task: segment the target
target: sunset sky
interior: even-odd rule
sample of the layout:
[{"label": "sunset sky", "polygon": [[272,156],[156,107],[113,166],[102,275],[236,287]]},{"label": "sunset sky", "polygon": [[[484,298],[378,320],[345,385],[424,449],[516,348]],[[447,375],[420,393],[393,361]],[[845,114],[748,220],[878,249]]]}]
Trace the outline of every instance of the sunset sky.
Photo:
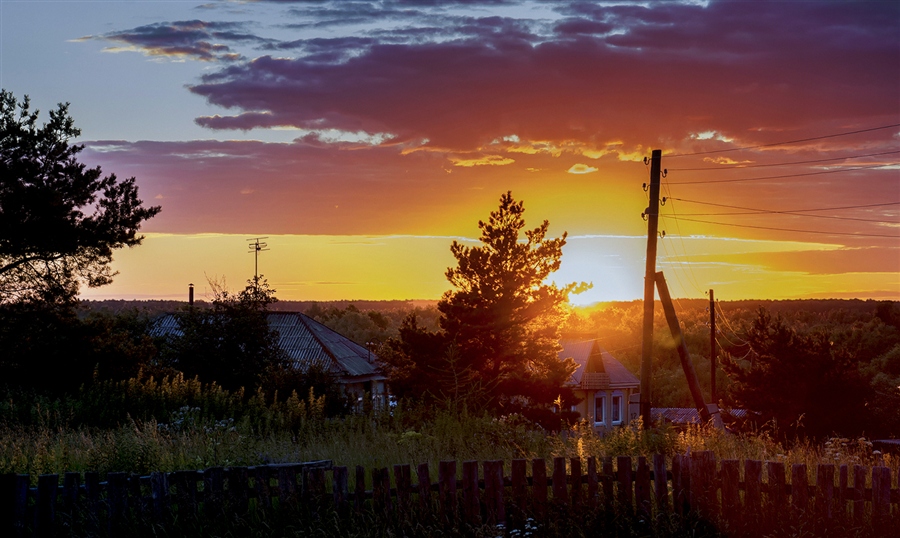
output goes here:
[{"label": "sunset sky", "polygon": [[266,236],[258,266],[282,300],[436,299],[450,287],[444,276],[452,240],[476,241],[478,227],[508,190],[524,202],[530,228],[549,219],[551,236],[570,234],[556,282],[591,281],[594,288],[572,299],[576,304],[641,298],[645,250],[648,167],[643,161],[653,149],[663,149],[664,180],[659,261],[675,297],[700,297],[712,287],[718,299],[852,297],[900,300],[900,2],[617,1],[603,2],[471,0],[319,1],[1,1],[0,6],[0,86],[45,112],[65,101],[82,132],[83,162],[122,177],[135,176],[145,203],[162,206],[162,212],[144,226],[145,244],[116,254],[117,279],[111,286],[82,290],[85,298],[184,298],[192,281],[202,297],[211,278],[238,289],[255,270],[247,239]]}]

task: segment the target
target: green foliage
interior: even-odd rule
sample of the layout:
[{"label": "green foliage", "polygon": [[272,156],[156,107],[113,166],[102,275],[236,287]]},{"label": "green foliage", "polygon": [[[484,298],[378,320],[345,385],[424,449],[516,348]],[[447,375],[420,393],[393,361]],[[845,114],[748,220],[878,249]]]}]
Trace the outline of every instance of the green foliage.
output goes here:
[{"label": "green foliage", "polygon": [[790,435],[806,434],[821,438],[836,431],[855,436],[866,430],[866,426],[872,426],[867,408],[874,396],[871,387],[844,349],[835,347],[830,334],[821,331],[802,333],[790,328],[781,316],[773,318],[765,309],[760,309],[758,316],[745,335],[751,349],[752,359],[749,367],[740,366],[734,361],[726,362],[726,370],[733,380],[732,392],[737,404],[758,414],[762,422],[773,422]]},{"label": "green foliage", "polygon": [[398,339],[388,343],[380,353],[392,383],[392,390],[402,397],[423,398],[457,408],[463,404],[475,407],[485,406],[499,414],[518,411],[533,412],[548,408],[560,397],[565,407],[576,401],[570,390],[562,388],[575,367],[573,362],[558,361],[560,327],[565,320],[568,295],[580,286],[572,284],[559,288],[545,281],[559,266],[566,235],[558,239],[547,239],[547,220],[536,228],[524,231],[524,240],[519,237],[525,227],[523,203],[515,201],[509,192],[501,197],[499,210],[491,212],[488,222],[479,221],[481,246],[469,247],[454,241],[450,249],[457,261],[457,267],[448,269],[445,275],[456,290],[447,292],[438,304],[441,331],[435,333],[420,328],[416,317],[411,317],[400,327]]},{"label": "green foliage", "polygon": [[274,292],[263,277],[255,277],[247,282],[247,286],[237,294],[231,294],[222,286],[215,285],[211,309],[188,308],[177,314],[181,335],[170,335],[161,353],[161,364],[184,373],[189,377],[197,377],[206,382],[215,382],[226,388],[234,390],[240,387],[256,388],[266,371],[285,369],[286,355],[279,345],[277,332],[268,326],[267,306],[276,300]]},{"label": "green foliage", "polygon": [[161,211],[159,207],[143,207],[134,178],[119,181],[114,175],[103,176],[99,167],[89,169],[76,159],[84,146],[70,145],[70,141],[81,133],[68,113],[68,104],[62,104],[50,112],[50,120],[39,127],[37,110],[32,113],[27,95],[19,104],[10,92],[3,90],[0,94],[0,241],[0,303],[27,300],[61,303],[73,302],[81,282],[93,287],[110,283],[114,274],[109,266],[114,249],[140,244],[142,237],[137,234],[142,222],[151,218]]},{"label": "green foliage", "polygon": [[0,384],[56,395],[77,390],[78,386],[94,379],[123,379],[134,375],[142,368],[149,367],[156,355],[156,343],[148,336],[149,318],[135,311],[114,315],[97,312],[84,316],[71,305],[57,305],[39,302],[20,302],[0,305],[0,380]]}]

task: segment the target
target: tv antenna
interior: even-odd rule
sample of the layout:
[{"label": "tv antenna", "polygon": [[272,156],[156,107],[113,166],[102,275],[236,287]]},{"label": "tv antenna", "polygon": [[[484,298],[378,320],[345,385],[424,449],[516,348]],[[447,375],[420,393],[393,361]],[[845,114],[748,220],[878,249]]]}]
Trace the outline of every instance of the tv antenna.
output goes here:
[{"label": "tv antenna", "polygon": [[248,246],[250,253],[254,253],[255,257],[255,280],[259,281],[258,280],[259,276],[258,269],[258,260],[259,252],[266,251],[270,250],[265,242],[260,241],[269,237],[258,237],[256,238],[246,240],[251,243]]}]

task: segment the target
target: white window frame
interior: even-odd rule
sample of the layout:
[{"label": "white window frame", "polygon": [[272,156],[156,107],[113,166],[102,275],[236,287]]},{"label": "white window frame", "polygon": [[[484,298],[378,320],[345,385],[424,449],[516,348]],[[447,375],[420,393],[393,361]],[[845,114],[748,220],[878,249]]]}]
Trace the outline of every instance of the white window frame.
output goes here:
[{"label": "white window frame", "polygon": [[[594,398],[594,421],[595,425],[605,425],[606,421],[605,420],[606,416],[605,410],[606,400],[607,396],[605,394],[595,393]],[[599,408],[597,407],[599,402]]]},{"label": "white window frame", "polygon": [[[612,395],[611,404],[611,412],[612,424],[619,425],[617,424],[622,424],[624,415],[624,395],[620,393]],[[616,404],[618,401],[618,414],[616,414]]]}]

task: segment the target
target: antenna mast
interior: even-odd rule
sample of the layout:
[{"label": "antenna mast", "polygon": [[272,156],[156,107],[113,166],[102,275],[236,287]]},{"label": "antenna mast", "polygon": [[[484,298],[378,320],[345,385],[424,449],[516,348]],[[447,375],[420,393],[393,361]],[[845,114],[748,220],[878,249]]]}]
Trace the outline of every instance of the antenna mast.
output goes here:
[{"label": "antenna mast", "polygon": [[259,278],[258,265],[258,260],[259,252],[269,250],[267,243],[260,241],[269,237],[259,237],[246,240],[251,243],[248,246],[250,253],[254,253],[255,257],[255,276],[254,281],[257,282]]}]

